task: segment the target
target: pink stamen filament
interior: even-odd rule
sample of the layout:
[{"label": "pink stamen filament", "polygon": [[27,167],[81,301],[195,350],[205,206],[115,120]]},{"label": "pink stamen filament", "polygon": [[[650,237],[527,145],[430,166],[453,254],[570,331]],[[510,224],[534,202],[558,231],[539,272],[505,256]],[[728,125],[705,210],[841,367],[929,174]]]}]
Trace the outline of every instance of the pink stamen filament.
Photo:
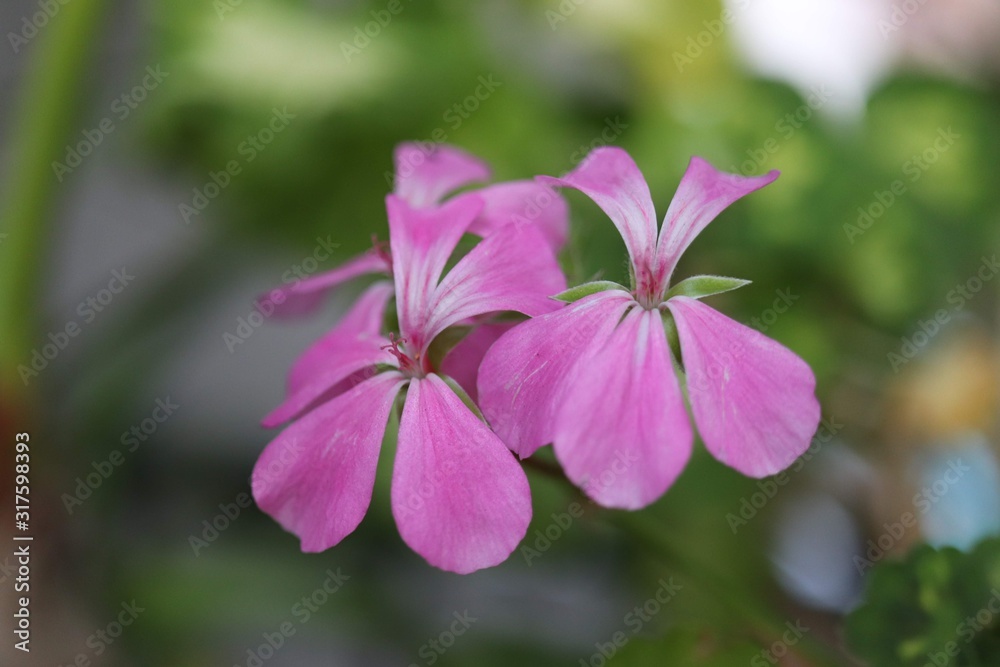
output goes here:
[{"label": "pink stamen filament", "polygon": [[394,333],[390,333],[390,345],[384,346],[381,349],[385,350],[391,354],[398,360],[400,371],[407,375],[418,377],[422,377],[432,370],[426,358],[421,359],[419,354],[414,358],[402,351],[399,346],[406,343],[406,338],[396,338]]}]

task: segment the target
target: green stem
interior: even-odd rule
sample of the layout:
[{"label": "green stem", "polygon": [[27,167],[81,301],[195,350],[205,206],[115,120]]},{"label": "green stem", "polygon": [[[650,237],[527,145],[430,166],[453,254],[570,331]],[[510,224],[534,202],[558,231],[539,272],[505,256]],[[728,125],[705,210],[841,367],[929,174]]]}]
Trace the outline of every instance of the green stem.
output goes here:
[{"label": "green stem", "polygon": [[78,0],[60,6],[59,11],[39,31],[33,42],[22,47],[20,57],[32,56],[34,60],[24,80],[20,108],[10,135],[13,139],[8,182],[6,186],[7,200],[0,218],[0,244],[0,396],[17,396],[16,390],[23,387],[16,370],[18,364],[26,363],[38,330],[38,304],[47,232],[46,219],[54,202],[53,194],[58,182],[51,165],[53,161],[62,161],[65,146],[75,130],[74,122],[79,113],[88,59],[83,56],[93,44],[92,36],[101,16],[102,0]]}]

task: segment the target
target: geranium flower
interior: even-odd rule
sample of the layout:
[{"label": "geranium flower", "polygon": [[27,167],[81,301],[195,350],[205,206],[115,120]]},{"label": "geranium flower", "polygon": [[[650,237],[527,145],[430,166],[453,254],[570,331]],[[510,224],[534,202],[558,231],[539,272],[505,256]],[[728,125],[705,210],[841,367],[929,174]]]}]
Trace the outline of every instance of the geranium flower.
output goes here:
[{"label": "geranium flower", "polygon": [[[734,201],[774,181],[778,173],[749,178],[718,172],[702,159],[693,158],[669,207],[658,237],[653,202],[642,174],[625,150],[601,147],[565,178],[539,177],[544,183],[580,189],[603,209],[621,233],[630,257],[632,289],[609,282],[591,283],[569,291],[561,298],[574,302],[558,311],[529,320],[503,335],[487,352],[479,372],[479,403],[489,423],[514,452],[525,458],[550,441],[568,477],[601,505],[634,510],[648,505],[668,489],[689,460],[693,434],[675,364],[682,365],[694,420],[706,448],[720,461],[754,478],[773,474],[790,465],[808,446],[820,418],[813,373],[803,360],[776,342],[701,303],[700,298],[747,284],[738,280],[708,276],[693,277],[670,288],[670,278],[681,254],[710,221]],[[679,337],[680,359],[673,358],[669,337]]]},{"label": "geranium flower", "polygon": [[[442,144],[401,143],[394,150],[394,194],[415,209],[431,209],[439,207],[447,195],[462,187],[490,179],[491,171],[483,161],[453,146]],[[547,186],[531,180],[501,182],[456,197],[476,196],[483,203],[480,212],[465,231],[484,238],[511,222],[530,222],[537,225],[551,247],[558,253],[568,237],[568,208],[560,195]],[[270,302],[276,315],[283,316],[306,314],[316,309],[327,292],[350,280],[364,275],[377,274],[392,275],[392,257],[385,247],[376,244],[373,248],[333,269],[277,288],[262,297]]]},{"label": "geranium flower", "polygon": [[[251,488],[259,506],[300,539],[303,552],[322,551],[338,543],[359,525],[371,501],[378,456],[390,410],[403,387],[407,389],[400,422],[391,493],[392,512],[403,540],[430,563],[445,570],[466,573],[503,562],[523,538],[531,516],[530,492],[523,469],[501,440],[468,408],[453,381],[432,366],[427,351],[437,335],[458,323],[486,313],[514,310],[530,316],[552,311],[550,295],[566,287],[551,247],[536,225],[515,223],[486,236],[442,278],[443,269],[463,233],[480,217],[484,204],[478,196],[460,196],[439,207],[417,209],[396,194],[387,196],[393,283],[377,282],[365,292],[320,350],[312,349],[302,358],[321,367],[301,375],[301,384],[268,419],[275,424],[302,415],[267,446],[254,468]],[[401,337],[387,338],[380,333],[382,309],[394,293]],[[326,401],[324,395],[340,386],[340,393]]]}]

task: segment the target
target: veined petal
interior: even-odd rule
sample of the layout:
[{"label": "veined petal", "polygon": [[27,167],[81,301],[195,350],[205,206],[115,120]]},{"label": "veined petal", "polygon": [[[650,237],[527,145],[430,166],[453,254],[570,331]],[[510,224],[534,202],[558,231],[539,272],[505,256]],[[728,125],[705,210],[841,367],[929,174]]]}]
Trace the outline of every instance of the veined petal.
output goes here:
[{"label": "veined petal", "polygon": [[616,147],[604,147],[593,150],[577,168],[562,178],[538,177],[538,181],[551,185],[577,188],[592,199],[611,219],[624,239],[629,255],[635,267],[647,267],[651,265],[655,250],[657,229],[655,211],[646,180],[635,163],[626,151]]},{"label": "veined petal", "polygon": [[637,509],[647,506],[664,494],[685,467],[691,453],[693,436],[659,312],[635,308],[627,314],[603,347],[579,366],[564,397],[556,422],[554,450],[568,477],[596,502],[606,507]]},{"label": "veined petal", "polygon": [[367,511],[373,491],[377,460],[389,413],[395,397],[405,381],[399,373],[390,371],[371,378],[315,410],[287,428],[267,446],[255,465],[252,477],[252,491],[258,506],[286,529],[300,538],[302,550],[306,552],[322,551],[338,543],[358,526]]},{"label": "veined petal", "polygon": [[484,209],[469,228],[469,232],[485,237],[512,222],[529,223],[537,225],[555,252],[559,252],[568,238],[569,218],[568,207],[563,197],[557,192],[545,185],[532,181],[511,181],[482,188],[474,192],[485,201]]},{"label": "veined petal", "polygon": [[322,298],[327,292],[349,280],[363,275],[381,273],[390,274],[391,268],[386,258],[373,251],[369,251],[347,261],[337,268],[273,289],[257,298],[258,303],[267,303],[274,307],[274,314],[281,317],[303,315],[312,312],[322,303]]},{"label": "veined petal", "polygon": [[427,149],[416,143],[402,143],[397,146],[394,153],[395,174],[394,193],[415,208],[423,208],[437,204],[449,193],[467,184],[489,180],[491,173],[489,167],[481,160],[459,149],[449,145],[433,144]]},{"label": "veined petal", "polygon": [[518,324],[513,321],[479,325],[470,332],[454,347],[447,353],[441,363],[441,372],[456,381],[474,402],[478,402],[478,391],[477,384],[479,368],[486,353],[492,345],[505,333]]},{"label": "veined petal", "polygon": [[478,404],[495,431],[511,450],[523,458],[531,455],[540,447],[553,441],[555,415],[561,399],[566,377],[577,363],[584,363],[589,347],[604,342],[633,300],[627,292],[614,290],[591,295],[551,313],[523,322],[500,338],[487,352],[480,367],[478,382]]},{"label": "veined petal", "polygon": [[360,298],[341,323],[307,350],[294,364],[289,377],[289,393],[284,402],[262,420],[262,425],[269,428],[277,426],[303,413],[323,398],[329,398],[332,390],[354,373],[377,364],[397,365],[396,359],[382,348],[391,343],[378,333],[386,302],[392,293],[391,283],[383,282],[372,286]]},{"label": "veined petal", "polygon": [[376,343],[378,347],[389,343],[380,334],[386,306],[394,291],[392,282],[380,281],[372,285],[364,291],[335,327],[314,343],[294,362],[288,377],[288,394],[293,394],[303,389],[314,379],[323,375],[331,366],[339,366],[338,362],[352,349],[357,349],[360,342],[369,341]]},{"label": "veined petal", "polygon": [[770,338],[729,318],[699,301],[686,297],[674,297],[666,303],[676,322],[687,381],[687,389],[696,425],[707,448],[719,461],[749,476],[762,477],[782,471],[807,449],[820,420],[820,406],[814,395],[815,379],[812,370],[800,357]]},{"label": "veined petal", "polygon": [[502,563],[525,535],[531,516],[531,498],[526,476],[517,461],[500,440],[486,425],[474,416],[442,379],[433,374],[411,381],[400,424],[391,495],[393,514],[403,540],[431,564],[442,569],[463,574]]},{"label": "veined petal", "polygon": [[442,206],[429,209],[415,209],[398,196],[390,195],[386,199],[390,233],[390,243],[393,260],[393,269],[401,334],[412,348],[420,350],[429,340],[421,339],[429,312],[429,304],[446,263],[466,229],[482,209],[482,201],[474,195],[463,195],[452,199]]},{"label": "veined petal", "polygon": [[516,311],[531,316],[552,312],[559,305],[548,297],[566,290],[565,278],[551,249],[538,229],[531,224],[513,223],[492,234],[483,240],[455,265],[441,281],[430,302],[430,314],[421,340],[427,343],[446,328],[467,318],[489,312]]},{"label": "veined petal", "polygon": [[779,171],[771,171],[766,176],[748,177],[718,171],[702,158],[696,156],[692,158],[665,215],[656,250],[656,272],[669,279],[681,255],[702,230],[717,216],[730,205],[744,196],[773,182],[779,175]]}]

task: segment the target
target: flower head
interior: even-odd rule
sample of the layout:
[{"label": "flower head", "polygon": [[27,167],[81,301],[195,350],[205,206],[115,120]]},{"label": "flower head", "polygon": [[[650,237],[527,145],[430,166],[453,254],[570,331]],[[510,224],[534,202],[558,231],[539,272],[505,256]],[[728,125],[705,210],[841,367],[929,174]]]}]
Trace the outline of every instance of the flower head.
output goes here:
[{"label": "flower head", "polygon": [[[585,284],[562,295],[571,305],[521,324],[499,338],[486,354],[479,372],[479,403],[486,417],[507,444],[523,458],[550,441],[569,478],[602,505],[634,509],[647,505],[664,493],[680,473],[691,454],[693,434],[675,364],[682,366],[694,421],[709,452],[722,462],[749,476],[771,475],[790,465],[807,447],[819,421],[820,409],[814,395],[815,379],[808,365],[784,346],[702,304],[699,298],[740,286],[747,282],[702,275],[671,287],[670,280],[680,256],[705,226],[734,201],[774,181],[778,173],[752,178],[718,172],[702,159],[693,158],[667,211],[659,234],[649,189],[639,169],[625,151],[614,147],[594,150],[578,168],[563,178],[539,177],[543,183],[579,189],[601,206],[622,235],[630,258],[632,285],[627,287],[608,282]],[[679,339],[680,359],[673,355],[667,332]]]},{"label": "flower head", "polygon": [[[394,195],[415,210],[433,210],[440,207],[448,194],[471,184],[488,180],[491,174],[489,167],[479,159],[455,147],[444,144],[401,143],[397,146],[394,155],[395,174]],[[474,197],[480,202],[480,211],[464,231],[484,238],[512,222],[535,224],[553,250],[558,251],[566,241],[568,234],[568,211],[565,201],[549,187],[531,180],[496,183],[452,198]],[[326,293],[348,281],[361,276],[375,274],[392,275],[392,257],[383,244],[376,243],[371,250],[348,261],[339,267],[272,290],[261,298],[270,302],[276,314],[287,316],[313,312]]]},{"label": "flower head", "polygon": [[[367,289],[337,327],[303,355],[290,376],[289,397],[264,420],[270,426],[297,419],[269,444],[255,466],[251,485],[258,505],[301,540],[303,551],[321,551],[338,543],[359,525],[371,501],[377,461],[390,410],[402,390],[406,387],[392,481],[392,511],[403,540],[430,563],[445,570],[466,573],[504,561],[524,536],[531,514],[530,492],[524,472],[501,440],[467,407],[449,378],[431,364],[427,351],[436,337],[451,326],[486,313],[514,310],[530,316],[550,312],[553,304],[547,295],[566,287],[552,250],[537,225],[513,223],[488,235],[442,277],[447,262],[463,233],[482,215],[483,201],[475,195],[457,197],[440,206],[418,209],[398,195],[387,196],[393,283],[379,281]],[[382,311],[394,294],[400,331],[388,338],[381,333]]]}]

